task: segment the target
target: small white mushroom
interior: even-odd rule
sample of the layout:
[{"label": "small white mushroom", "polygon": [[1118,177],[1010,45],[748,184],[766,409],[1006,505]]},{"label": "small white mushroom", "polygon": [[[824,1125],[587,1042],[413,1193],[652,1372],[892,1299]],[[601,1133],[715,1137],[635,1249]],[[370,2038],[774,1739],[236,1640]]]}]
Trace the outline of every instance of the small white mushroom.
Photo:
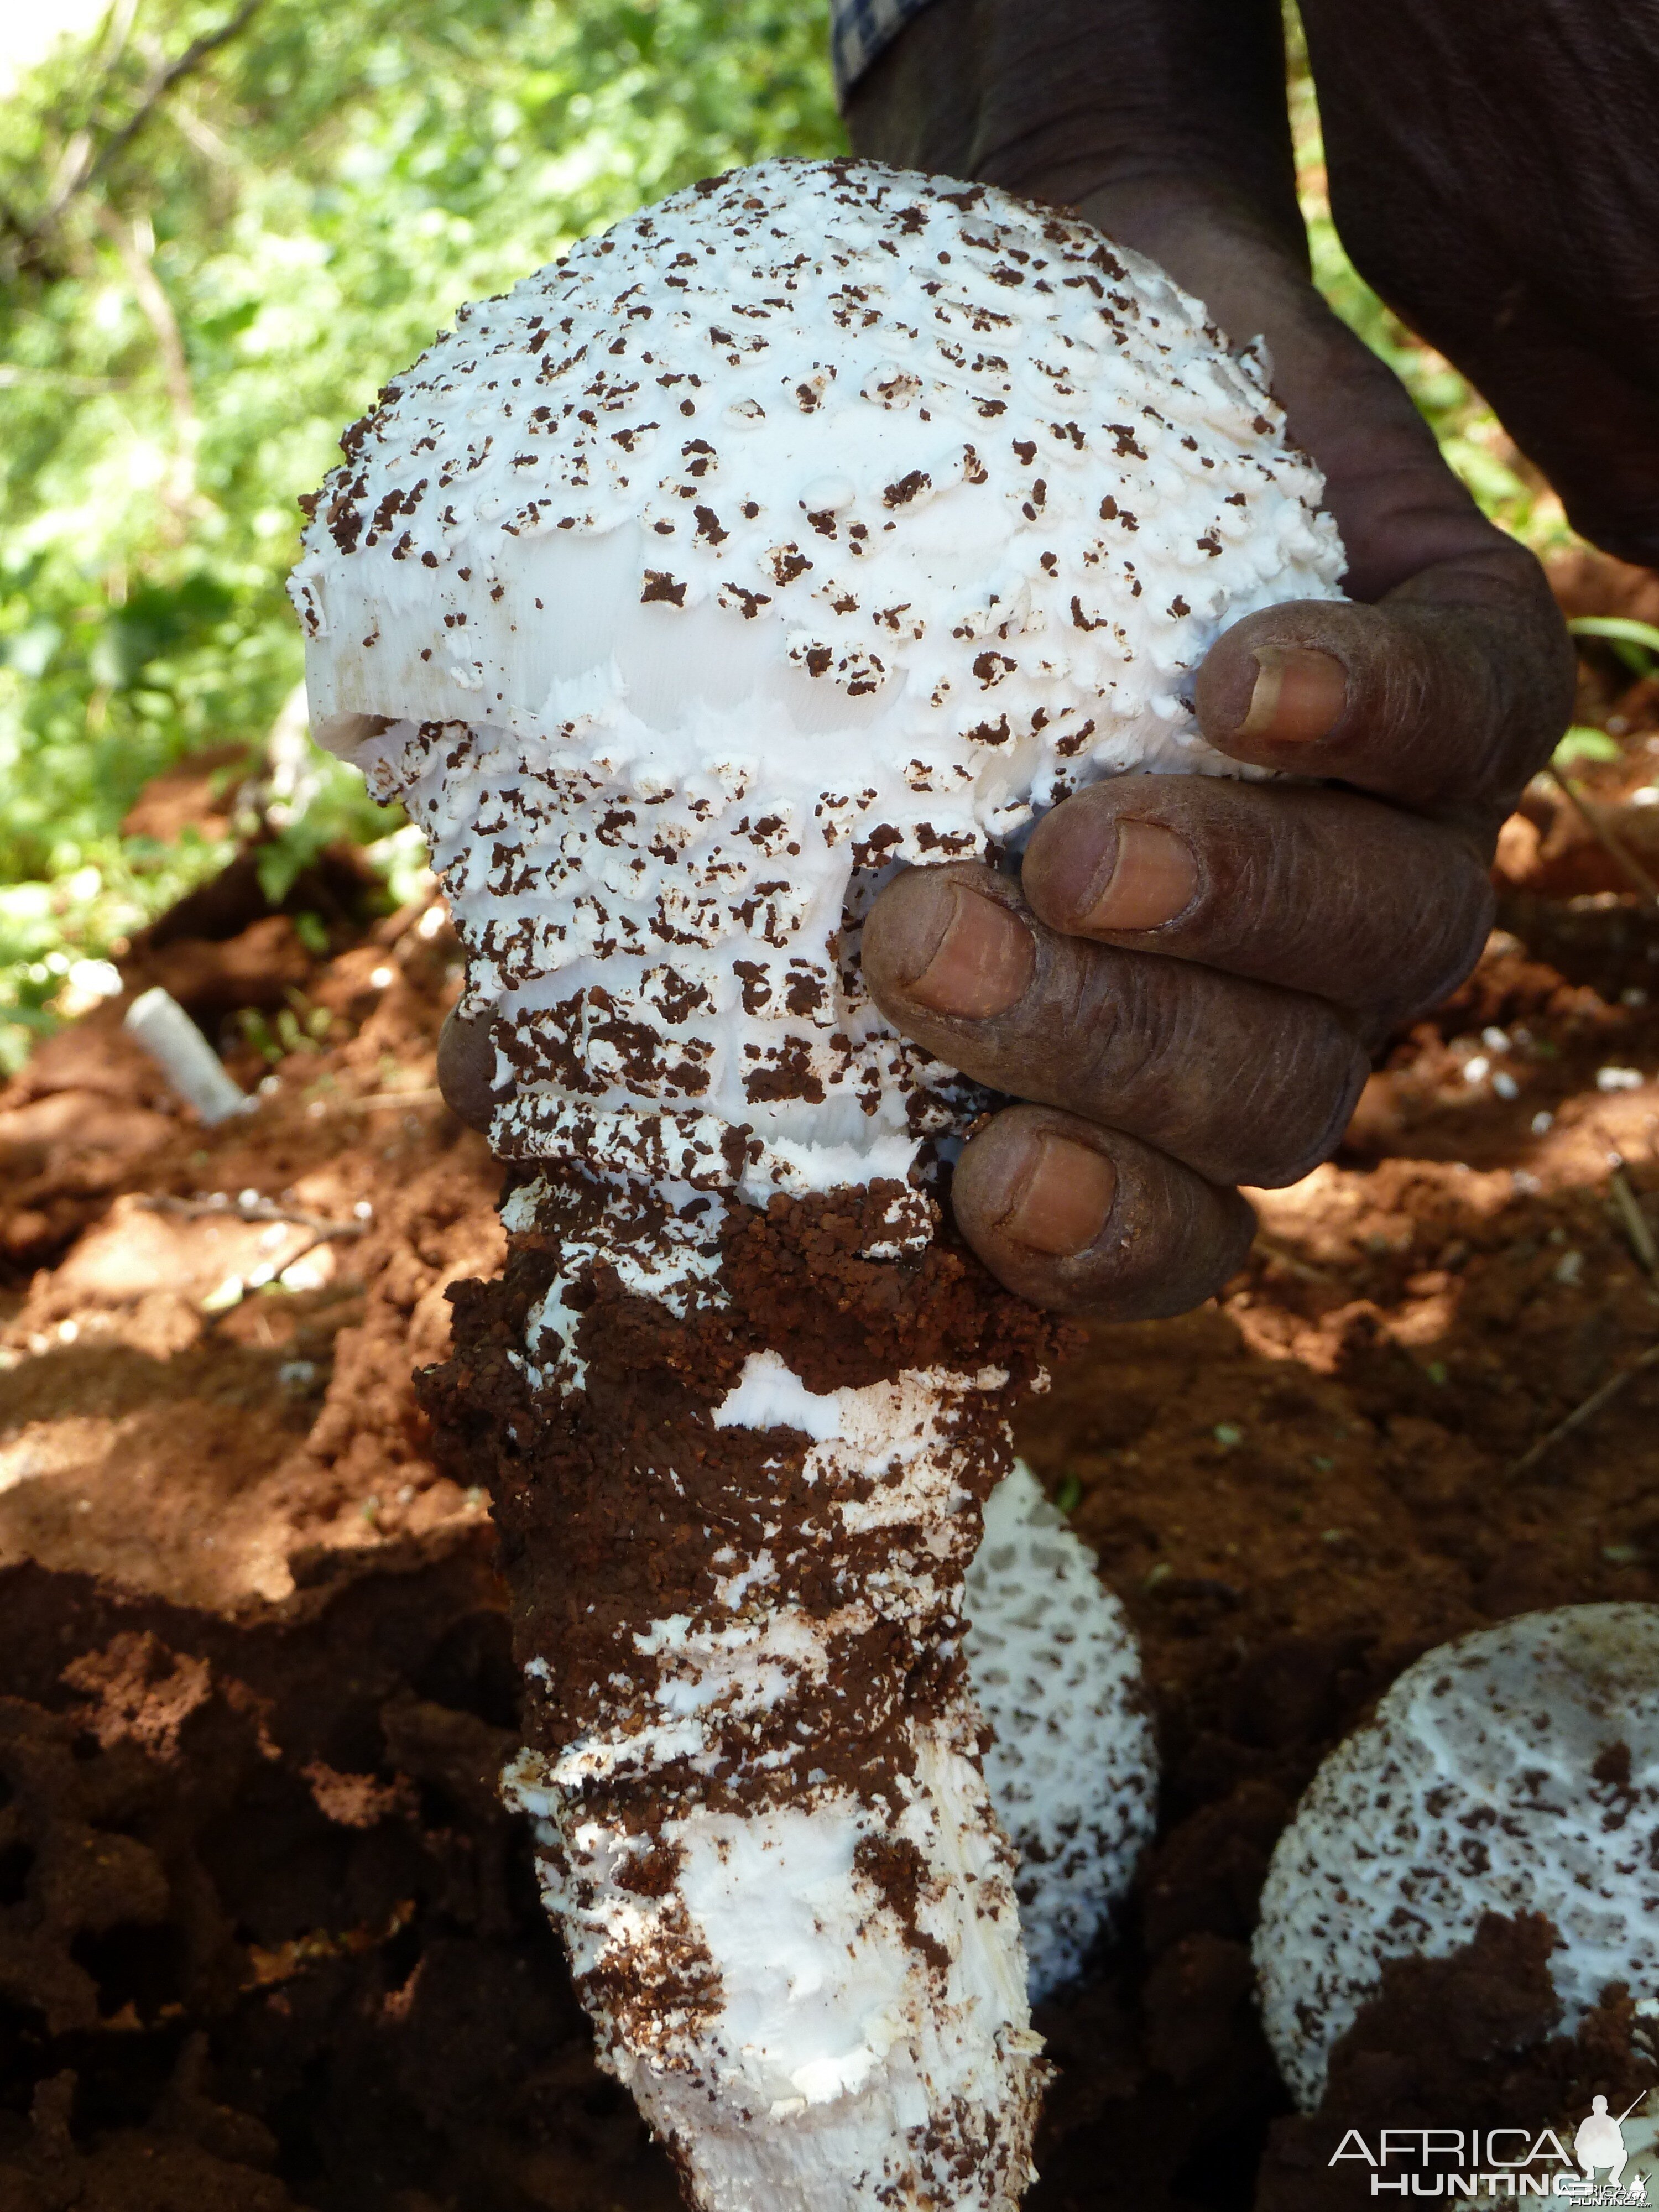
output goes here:
[{"label": "small white mushroom", "polygon": [[[705,1324],[736,1309],[732,1236],[787,1244],[777,1207],[862,1224],[848,1265],[881,1271],[896,1309],[936,1258],[938,1176],[984,1097],[888,1027],[862,987],[858,932],[894,866],[1017,849],[1037,812],[1091,779],[1133,768],[1219,771],[1188,705],[1188,676],[1223,624],[1279,599],[1335,597],[1343,556],[1315,468],[1289,444],[1254,356],[1238,358],[1161,272],[1078,222],[992,190],[846,161],[767,163],[680,192],[473,309],[346,435],[294,574],[315,726],[426,830],[468,960],[463,1011],[490,1024],[501,1097],[491,1143],[528,1169],[502,1210],[521,1298],[508,1352],[483,1318],[459,1367],[520,1395],[492,1482],[508,1555],[532,1742],[508,1771],[508,1794],[536,1818],[544,1881],[611,2066],[673,2146],[697,2202],[719,2212],[927,2205],[1004,2212],[1024,2191],[1040,2083],[1009,1848],[994,1818],[958,1653],[981,1505],[1006,1468],[1013,1356],[922,1362],[873,1322],[834,1376],[807,1322],[744,1307],[741,1370],[720,1365]],[[1005,1754],[1043,1984],[1074,1965],[1140,1833],[1147,1783],[1141,1727],[1118,1701],[1127,1654],[1061,1542],[1054,1616],[1109,1672],[1095,1703],[1062,1668],[1060,1713],[1085,1758],[1128,1731],[1077,1796]],[[646,1429],[631,1427],[617,1314],[673,1340]],[[981,1657],[1003,1665],[1024,1727],[1030,1629],[981,1611]],[[1084,1837],[1103,1850],[1092,1899]]]},{"label": "small white mushroom", "polygon": [[1157,1765],[1137,1641],[1120,1601],[1100,1584],[1095,1558],[1045,1497],[1029,1468],[1020,1460],[985,1504],[983,1540],[966,1577],[969,1684],[994,1736],[985,1755],[986,1777],[998,1818],[1019,1856],[1017,1891],[1034,2003],[1073,1978],[1125,1894],[1154,1826]]},{"label": "small white mushroom", "polygon": [[1432,1650],[1404,1672],[1379,1704],[1375,1717],[1327,1759],[1274,1851],[1254,1948],[1265,2026],[1282,2075],[1301,2106],[1311,2111],[1324,2093],[1330,2051],[1377,1989],[1385,1962],[1408,1956],[1444,1958],[1471,1941],[1484,1914],[1543,1913],[1561,1938],[1549,1966],[1570,2033],[1611,1981],[1652,1990],[1659,1953],[1659,1606],[1601,1603],[1526,1614]]}]

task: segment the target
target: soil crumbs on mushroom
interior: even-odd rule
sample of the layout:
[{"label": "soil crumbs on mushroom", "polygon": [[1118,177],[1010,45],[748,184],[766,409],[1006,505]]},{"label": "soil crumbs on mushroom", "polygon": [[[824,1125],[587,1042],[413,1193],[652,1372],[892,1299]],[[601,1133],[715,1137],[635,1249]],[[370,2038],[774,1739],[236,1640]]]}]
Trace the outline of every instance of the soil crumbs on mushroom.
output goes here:
[{"label": "soil crumbs on mushroom", "polygon": [[[409,1374],[447,1347],[447,1282],[500,1265],[495,1169],[435,1095],[434,1035],[458,981],[455,945],[436,907],[306,933],[269,912],[135,950],[129,983],[165,980],[225,1042],[273,973],[319,1036],[271,1063],[237,1044],[233,1073],[276,1078],[254,1114],[207,1133],[175,1111],[110,1006],[51,1039],[0,1103],[0,2204],[85,2212],[668,2212],[676,2185],[623,2093],[603,2077],[535,1891],[526,1835],[496,1805],[492,1778],[516,1735],[516,1689],[485,1502],[436,1467]],[[1462,1632],[1537,1606],[1659,1596],[1659,1515],[1652,1485],[1659,1345],[1659,908],[1613,882],[1554,889],[1550,836],[1532,817],[1500,858],[1501,927],[1471,983],[1387,1053],[1337,1163],[1261,1201],[1261,1233],[1246,1268],[1209,1307],[1176,1322],[1097,1329],[1027,1419],[1020,1446],[1123,1596],[1144,1643],[1165,1771],[1159,1830],[1119,1948],[1038,2017],[1061,2071],[1048,2106],[1033,2212],[1079,2212],[1107,2203],[1308,2212],[1324,2206],[1326,2122],[1450,2125],[1554,2119],[1556,2100],[1603,2087],[1622,2106],[1648,2076],[1626,1998],[1612,1996],[1571,2045],[1554,2045],[1537,1925],[1491,1922],[1462,1959],[1393,1978],[1340,2056],[1326,2116],[1292,2120],[1253,2017],[1248,1944],[1270,1849],[1320,1758],[1414,1656]],[[1624,742],[1625,785],[1652,784],[1659,762],[1640,721]],[[1435,2085],[1417,2078],[1425,2018],[1447,2055]]]}]

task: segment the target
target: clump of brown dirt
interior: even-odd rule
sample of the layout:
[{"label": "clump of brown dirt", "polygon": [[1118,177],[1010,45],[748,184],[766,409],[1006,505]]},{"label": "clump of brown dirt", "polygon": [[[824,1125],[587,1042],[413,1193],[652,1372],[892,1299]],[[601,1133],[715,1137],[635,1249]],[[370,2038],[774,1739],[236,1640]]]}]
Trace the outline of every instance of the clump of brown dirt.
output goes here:
[{"label": "clump of brown dirt", "polygon": [[[485,1510],[433,1465],[409,1378],[413,1366],[442,1357],[449,1338],[448,1281],[499,1266],[502,1248],[493,1206],[500,1176],[482,1140],[451,1116],[434,1088],[435,1032],[459,984],[459,953],[441,908],[428,904],[361,930],[362,942],[308,963],[301,1006],[321,1038],[269,1063],[234,1026],[222,1033],[232,1070],[255,1094],[253,1111],[207,1131],[167,1095],[157,1070],[118,1029],[119,1002],[51,1040],[0,1098],[0,1158],[26,1138],[34,1146],[25,1178],[0,1186],[0,1244],[51,1260],[0,1293],[0,1558],[93,1571],[179,1601],[234,1611],[331,1575],[342,1558],[483,1519]],[[111,1144],[88,1168],[86,1100],[106,1100]],[[56,1139],[40,1133],[46,1109],[63,1123]]]},{"label": "clump of brown dirt", "polygon": [[0,2200],[10,2212],[289,2212],[297,2207],[544,2204],[605,2212],[618,2200],[665,2212],[674,2196],[627,2098],[593,2074],[588,2032],[538,1908],[525,1850],[494,1794],[494,1774],[513,1741],[515,1680],[486,1543],[476,1533],[392,1571],[352,1577],[240,1628],[204,1612],[116,1596],[85,1577],[15,1566],[0,1577]]},{"label": "clump of brown dirt", "polygon": [[[734,1711],[711,1731],[714,1756],[583,1786],[595,1817],[628,1829],[657,1828],[666,1804],[744,1802],[799,1790],[793,1754],[808,1741],[815,1771],[868,1797],[908,1768],[904,1729],[957,1694],[966,1660],[943,1595],[901,1622],[883,1610],[858,1630],[832,1626],[895,1553],[938,1537],[913,1521],[853,1534],[825,1514],[805,1434],[710,1426],[707,1415],[757,1350],[774,1351],[815,1392],[860,1386],[912,1367],[1000,1373],[1002,1387],[975,1390],[951,1417],[956,1481],[981,1503],[1007,1468],[1007,1424],[1020,1392],[1071,1331],[1006,1296],[947,1222],[920,1250],[877,1259],[901,1186],[770,1200],[766,1208],[720,1200],[719,1261],[707,1291],[688,1295],[683,1314],[627,1291],[610,1261],[592,1260],[567,1280],[563,1255],[605,1218],[608,1250],[649,1243],[659,1231],[663,1201],[649,1194],[626,1218],[591,1177],[567,1168],[538,1179],[534,1224],[514,1231],[502,1276],[452,1286],[457,1320],[453,1358],[416,1378],[444,1464],[492,1495],[520,1664],[539,1661],[542,1682],[526,1714],[526,1741],[551,1753],[593,1725],[641,1664],[635,1638],[643,1621],[724,1614],[732,1559],[765,1559],[776,1597],[821,1624],[830,1653],[823,1677],[763,1717]],[[526,1373],[529,1316],[556,1279],[578,1323],[583,1385],[565,1394]],[[965,1526],[963,1555],[938,1554],[959,1575],[972,1550]]]},{"label": "clump of brown dirt", "polygon": [[[1469,1944],[1445,1960],[1397,1960],[1384,1969],[1381,1988],[1333,2051],[1329,2086],[1317,2116],[1279,2120],[1272,2129],[1256,2197],[1256,2212],[1347,2212],[1354,2202],[1357,2160],[1336,2158],[1352,2130],[1376,2154],[1384,2130],[1460,2130],[1465,2137],[1521,2125],[1536,2135],[1552,2121],[1564,2142],[1597,2093],[1606,2095],[1613,2114],[1628,2110],[1653,2086],[1659,2069],[1639,2038],[1634,1999],[1622,1985],[1611,1989],[1572,2037],[1555,2033],[1561,2011],[1547,1969],[1557,1932],[1542,1916],[1489,1914]],[[1406,2147],[1389,2171],[1427,2179],[1448,2169],[1444,2156],[1425,2162]],[[1467,2157],[1452,2162],[1464,2172],[1486,2162]],[[1513,2159],[1522,2148],[1511,2138],[1504,2152]]]}]

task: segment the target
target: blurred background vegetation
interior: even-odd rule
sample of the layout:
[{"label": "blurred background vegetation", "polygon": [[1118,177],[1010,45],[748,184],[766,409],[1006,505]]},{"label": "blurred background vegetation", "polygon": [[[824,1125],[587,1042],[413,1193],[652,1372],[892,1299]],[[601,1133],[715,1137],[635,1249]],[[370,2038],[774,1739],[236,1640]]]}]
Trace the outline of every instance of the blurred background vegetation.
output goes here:
[{"label": "blurred background vegetation", "polygon": [[[340,431],[469,298],[499,290],[577,237],[698,176],[775,153],[818,154],[840,147],[820,0],[120,0],[16,76],[0,110],[0,1074],[98,987],[101,957],[226,860],[235,831],[162,843],[120,829],[141,787],[182,756],[239,742],[272,754],[260,795],[261,876],[278,897],[315,851],[342,835],[370,847],[394,894],[419,859],[411,838],[303,742],[300,644],[282,586],[298,545],[295,495],[321,480]],[[1541,550],[1566,535],[1559,509],[1462,380],[1391,319],[1346,262],[1326,209],[1316,114],[1292,27],[1292,99],[1318,279],[1339,308],[1407,380],[1454,462],[1492,514]]]}]

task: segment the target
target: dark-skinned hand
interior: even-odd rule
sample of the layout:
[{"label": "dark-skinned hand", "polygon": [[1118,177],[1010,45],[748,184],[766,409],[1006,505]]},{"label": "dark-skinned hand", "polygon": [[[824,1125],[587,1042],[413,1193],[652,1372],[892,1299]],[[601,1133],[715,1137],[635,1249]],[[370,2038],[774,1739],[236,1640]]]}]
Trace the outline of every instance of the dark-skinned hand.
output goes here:
[{"label": "dark-skinned hand", "polygon": [[1571,701],[1571,653],[1536,562],[1481,518],[1397,380],[1329,312],[1309,280],[1285,130],[1278,9],[1249,0],[934,0],[854,93],[849,120],[860,152],[1074,204],[1112,237],[1162,262],[1238,342],[1264,334],[1292,434],[1320,464],[1348,553],[1351,604],[1291,603],[1248,617],[1221,635],[1195,676],[1194,704],[1203,734],[1224,755],[1297,779],[1294,783],[1136,775],[1097,784],[1059,806],[1033,832],[1018,880],[972,864],[908,872],[883,892],[864,930],[865,975],[887,1017],[941,1057],[1023,1101],[991,1117],[966,1146],[953,1182],[957,1222],[997,1276],[1042,1305],[1121,1318],[1180,1311],[1217,1288],[1243,1259],[1253,1224],[1237,1186],[1291,1182],[1334,1149],[1368,1070],[1370,1050],[1394,1024],[1440,1000],[1474,965],[1491,922],[1487,867],[1498,825],[1565,726]]},{"label": "dark-skinned hand", "polygon": [[[972,862],[906,872],[875,902],[863,933],[866,979],[889,1019],[943,1059],[1019,1101],[985,1120],[962,1152],[951,1194],[961,1230],[1001,1281],[1040,1304],[1078,1314],[1134,1318],[1182,1311],[1214,1291],[1243,1260],[1254,1220],[1237,1185],[1283,1185],[1304,1175],[1338,1143],[1378,1042],[1394,1024],[1443,997],[1474,965],[1492,919],[1486,870],[1498,828],[1569,718],[1572,655],[1536,562],[1481,518],[1396,380],[1328,311],[1309,280],[1290,156],[1275,0],[934,0],[856,88],[848,117],[860,152],[1076,205],[1109,235],[1162,263],[1237,341],[1265,335],[1291,432],[1320,464],[1348,554],[1350,604],[1293,602],[1248,617],[1221,635],[1194,677],[1194,708],[1205,738],[1223,754],[1295,781],[1124,776],[1079,793],[1037,825],[1017,878]],[[457,1111],[482,1126],[490,1109],[479,1037],[452,1026],[440,1051],[440,1079]]]}]

